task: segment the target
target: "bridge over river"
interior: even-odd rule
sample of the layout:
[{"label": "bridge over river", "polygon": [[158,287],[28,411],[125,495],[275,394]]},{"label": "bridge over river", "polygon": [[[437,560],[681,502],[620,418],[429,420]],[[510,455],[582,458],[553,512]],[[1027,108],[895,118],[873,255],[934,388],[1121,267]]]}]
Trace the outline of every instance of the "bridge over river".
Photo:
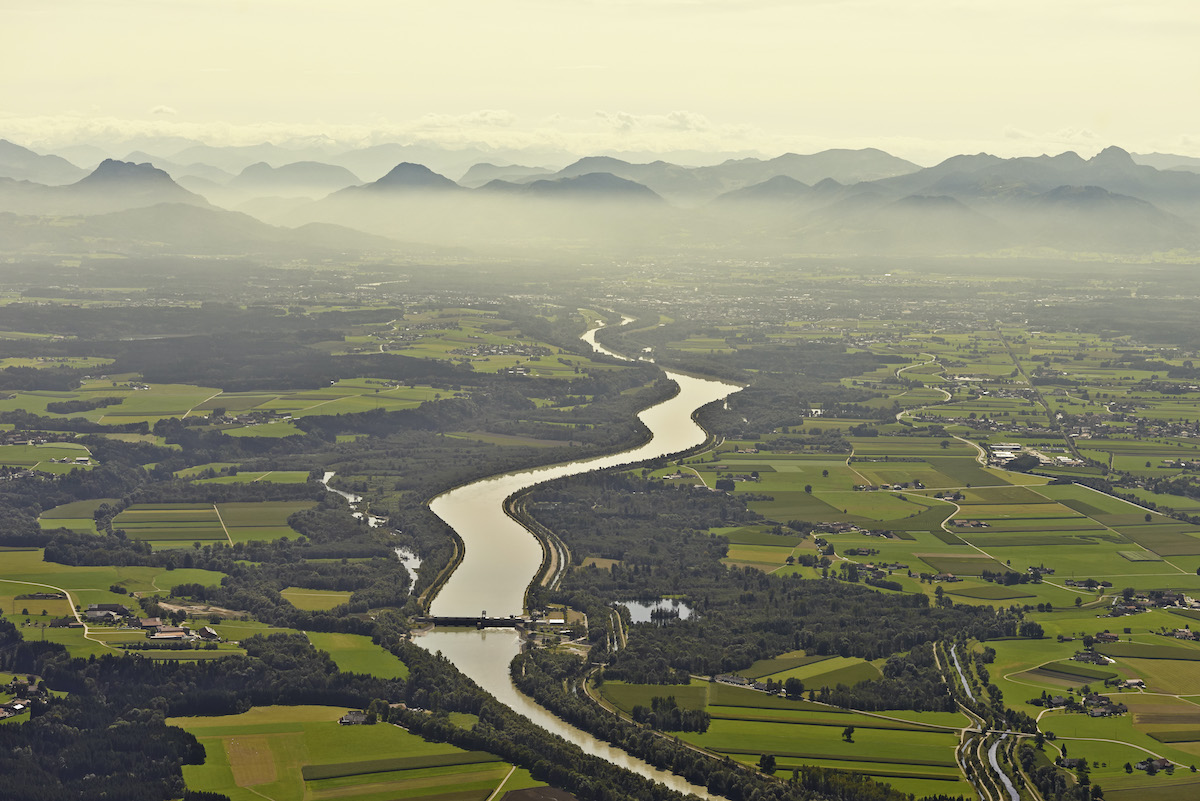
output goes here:
[{"label": "bridge over river", "polygon": [[512,616],[504,617],[489,617],[485,614],[480,616],[417,616],[412,618],[413,622],[443,627],[471,627],[480,629],[489,628],[512,628],[523,630],[534,622],[531,618]]}]

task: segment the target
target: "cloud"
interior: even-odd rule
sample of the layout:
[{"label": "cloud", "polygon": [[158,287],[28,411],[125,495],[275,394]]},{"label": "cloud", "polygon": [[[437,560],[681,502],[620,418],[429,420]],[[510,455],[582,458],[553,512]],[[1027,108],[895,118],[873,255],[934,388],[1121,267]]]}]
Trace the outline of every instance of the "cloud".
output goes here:
[{"label": "cloud", "polygon": [[615,131],[626,133],[636,130],[660,130],[686,132],[706,132],[712,130],[713,126],[703,114],[685,110],[675,110],[662,115],[639,115],[623,111],[612,112],[604,111],[596,111],[594,116],[605,121]]},{"label": "cloud", "polygon": [[631,131],[640,124],[638,117],[627,112],[616,112],[596,111],[595,116],[600,119],[606,121],[612,130],[626,133]]},{"label": "cloud", "polygon": [[1028,131],[1020,129],[1011,125],[1007,125],[1003,130],[1003,135],[1005,139],[1018,140],[1032,140],[1037,138],[1034,134]]},{"label": "cloud", "polygon": [[175,108],[165,105],[158,105],[150,108],[150,114],[155,115],[175,116],[179,113]]},{"label": "cloud", "polygon": [[701,131],[708,130],[710,126],[709,120],[703,115],[695,112],[687,111],[673,111],[666,115],[667,120],[670,125],[678,130],[695,131]]},{"label": "cloud", "polygon": [[477,127],[492,128],[503,128],[510,127],[515,124],[517,118],[513,113],[506,110],[484,109],[458,115],[430,114],[423,115],[415,122],[414,127],[421,129],[472,129]]}]

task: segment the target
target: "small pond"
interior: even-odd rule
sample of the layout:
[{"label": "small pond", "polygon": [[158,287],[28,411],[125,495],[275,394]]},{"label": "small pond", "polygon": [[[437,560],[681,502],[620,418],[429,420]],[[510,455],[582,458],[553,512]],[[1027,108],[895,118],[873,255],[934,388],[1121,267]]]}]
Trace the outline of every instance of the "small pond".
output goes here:
[{"label": "small pond", "polygon": [[654,602],[634,601],[622,601],[617,603],[628,608],[632,623],[668,622],[674,619],[688,619],[692,614],[692,609],[684,602],[677,599],[662,599]]}]

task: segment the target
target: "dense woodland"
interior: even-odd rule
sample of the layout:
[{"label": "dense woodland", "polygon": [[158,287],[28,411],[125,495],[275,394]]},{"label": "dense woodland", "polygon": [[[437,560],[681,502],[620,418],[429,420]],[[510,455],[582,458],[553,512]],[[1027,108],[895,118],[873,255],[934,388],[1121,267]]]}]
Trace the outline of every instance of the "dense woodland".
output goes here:
[{"label": "dense woodland", "polygon": [[[579,560],[588,555],[621,561],[607,570],[590,567],[572,571],[549,600],[586,610],[595,628],[609,619],[602,611],[618,601],[684,596],[694,615],[662,625],[637,624],[626,648],[607,656],[606,676],[641,683],[686,683],[691,675],[713,675],[747,668],[755,661],[800,648],[811,654],[861,657],[870,660],[903,652],[951,636],[983,639],[1020,633],[1022,613],[983,606],[931,605],[926,595],[886,595],[863,586],[834,579],[808,580],[723,565],[728,542],[706,529],[750,521],[758,517],[746,509],[743,497],[642,479],[628,474],[610,473],[561,480],[534,492],[536,519],[559,535]],[[914,708],[941,709],[948,697],[944,688],[926,693],[889,693],[886,685],[854,702],[874,710],[884,698]],[[931,660],[919,666],[931,688],[941,687]],[[900,680],[918,669],[909,661],[909,668],[888,680]],[[607,637],[599,630],[590,633],[600,648]]]}]

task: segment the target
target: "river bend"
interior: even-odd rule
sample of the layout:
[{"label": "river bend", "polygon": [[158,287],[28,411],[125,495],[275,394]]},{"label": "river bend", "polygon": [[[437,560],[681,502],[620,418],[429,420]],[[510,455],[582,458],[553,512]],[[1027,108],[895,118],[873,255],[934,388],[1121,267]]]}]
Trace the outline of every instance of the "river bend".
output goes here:
[{"label": "river bend", "polygon": [[[432,602],[431,613],[437,616],[476,616],[503,617],[523,614],[526,590],[541,566],[543,549],[531,533],[504,512],[503,504],[510,496],[547,481],[676,454],[703,443],[707,435],[691,417],[698,409],[738,391],[738,385],[664,371],[679,387],[679,393],[637,415],[652,435],[645,443],[619,453],[481,479],[440,494],[431,503],[429,508],[456,531],[466,547],[462,560]],[[480,631],[444,630],[424,634],[414,641],[431,652],[440,652],[465,674],[502,702],[542,727],[580,746],[583,750],[683,792],[710,798],[706,790],[656,768],[564,722],[516,690],[509,676],[509,663],[520,652],[521,640],[513,630],[493,629]],[[594,328],[582,338],[600,353],[624,359],[596,343]]]}]

